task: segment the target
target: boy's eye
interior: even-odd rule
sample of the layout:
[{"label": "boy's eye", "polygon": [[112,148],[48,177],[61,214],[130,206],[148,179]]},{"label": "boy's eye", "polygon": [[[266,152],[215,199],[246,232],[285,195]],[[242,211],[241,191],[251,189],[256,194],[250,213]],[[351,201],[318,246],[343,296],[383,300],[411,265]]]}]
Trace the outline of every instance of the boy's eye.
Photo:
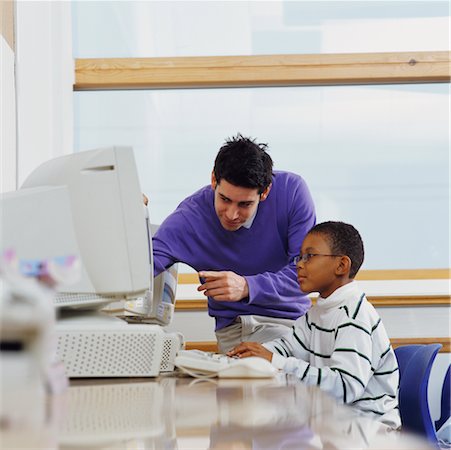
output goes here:
[{"label": "boy's eye", "polygon": [[294,260],[295,264],[297,264],[300,262],[306,263],[307,262],[314,256],[316,256],[316,254],[308,253],[303,253],[305,254],[301,254],[295,257]]}]

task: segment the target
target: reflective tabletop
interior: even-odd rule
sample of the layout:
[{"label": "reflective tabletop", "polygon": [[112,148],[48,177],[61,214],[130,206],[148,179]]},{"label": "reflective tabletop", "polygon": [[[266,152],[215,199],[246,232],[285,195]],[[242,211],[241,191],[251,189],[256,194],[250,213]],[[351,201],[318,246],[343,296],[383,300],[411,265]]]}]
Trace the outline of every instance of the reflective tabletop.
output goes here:
[{"label": "reflective tabletop", "polygon": [[[318,389],[307,386],[282,373],[278,378],[266,380],[238,380],[198,379],[169,375],[153,379],[98,379],[72,380],[70,387],[62,394],[46,399],[43,409],[32,414],[21,424],[2,424],[1,448],[120,449],[184,450],[189,449],[223,449],[231,450],[254,449],[403,449],[432,449],[419,437],[394,431],[349,407],[341,405]],[[29,409],[40,406],[28,404]]]}]

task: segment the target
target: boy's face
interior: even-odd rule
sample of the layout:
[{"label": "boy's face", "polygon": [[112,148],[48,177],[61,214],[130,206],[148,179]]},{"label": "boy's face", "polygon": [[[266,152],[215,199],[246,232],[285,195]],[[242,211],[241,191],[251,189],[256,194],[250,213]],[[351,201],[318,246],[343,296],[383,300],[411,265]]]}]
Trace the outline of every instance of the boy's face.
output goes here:
[{"label": "boy's face", "polygon": [[307,262],[299,261],[297,265],[297,276],[300,287],[304,293],[319,292],[322,298],[326,298],[340,286],[340,272],[341,256],[329,256],[333,253],[327,241],[321,233],[309,233],[304,239],[301,250],[301,255],[312,254],[316,256],[311,256]]}]

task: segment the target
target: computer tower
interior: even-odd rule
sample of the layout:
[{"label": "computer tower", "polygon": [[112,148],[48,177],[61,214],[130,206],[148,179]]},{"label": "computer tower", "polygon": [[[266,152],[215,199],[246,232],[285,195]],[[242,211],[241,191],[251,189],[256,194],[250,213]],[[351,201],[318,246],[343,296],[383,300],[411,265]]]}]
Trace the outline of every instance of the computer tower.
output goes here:
[{"label": "computer tower", "polygon": [[155,377],[159,375],[163,352],[164,332],[160,326],[147,324],[130,324],[118,318],[97,314],[91,316],[87,313],[78,313],[72,317],[64,317],[59,319],[56,326],[57,354],[59,358],[65,365],[67,376],[71,378],[90,377]]},{"label": "computer tower", "polygon": [[161,358],[160,372],[172,372],[174,369],[174,360],[177,354],[178,350],[184,348],[184,342],[182,334],[173,332],[174,333],[164,333],[163,343],[162,360]]}]

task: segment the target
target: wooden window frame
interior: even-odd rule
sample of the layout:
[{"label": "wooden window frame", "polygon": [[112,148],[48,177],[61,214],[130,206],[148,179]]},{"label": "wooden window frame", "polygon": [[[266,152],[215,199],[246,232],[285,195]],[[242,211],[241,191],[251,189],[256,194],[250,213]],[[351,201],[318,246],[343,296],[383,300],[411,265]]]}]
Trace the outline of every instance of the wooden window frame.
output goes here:
[{"label": "wooden window frame", "polygon": [[93,90],[187,88],[297,86],[418,83],[437,83],[450,82],[450,52],[444,51],[434,52],[408,52],[374,53],[287,55],[187,57],[160,58],[110,58],[76,59],[74,91]]},{"label": "wooden window frame", "polygon": [[[408,337],[406,338],[389,338],[394,349],[400,346],[411,345],[426,345],[439,343],[443,345],[439,352],[442,353],[451,353],[451,338],[447,337],[424,337],[422,338]],[[194,349],[211,352],[218,352],[218,346],[216,341],[190,341],[186,343],[185,348],[189,350]]]},{"label": "wooden window frame", "polygon": [[[451,269],[406,269],[404,270],[363,270],[358,273],[356,277],[358,281],[414,280],[428,280],[451,279]],[[379,295],[376,296],[368,295],[368,300],[376,307],[394,307],[417,306],[451,306],[451,296],[447,295]],[[187,299],[178,301],[176,305],[176,309],[182,311],[207,311],[207,299]],[[178,277],[178,284],[198,286],[199,282],[197,273],[181,273]],[[317,298],[313,298],[314,303]]]}]

